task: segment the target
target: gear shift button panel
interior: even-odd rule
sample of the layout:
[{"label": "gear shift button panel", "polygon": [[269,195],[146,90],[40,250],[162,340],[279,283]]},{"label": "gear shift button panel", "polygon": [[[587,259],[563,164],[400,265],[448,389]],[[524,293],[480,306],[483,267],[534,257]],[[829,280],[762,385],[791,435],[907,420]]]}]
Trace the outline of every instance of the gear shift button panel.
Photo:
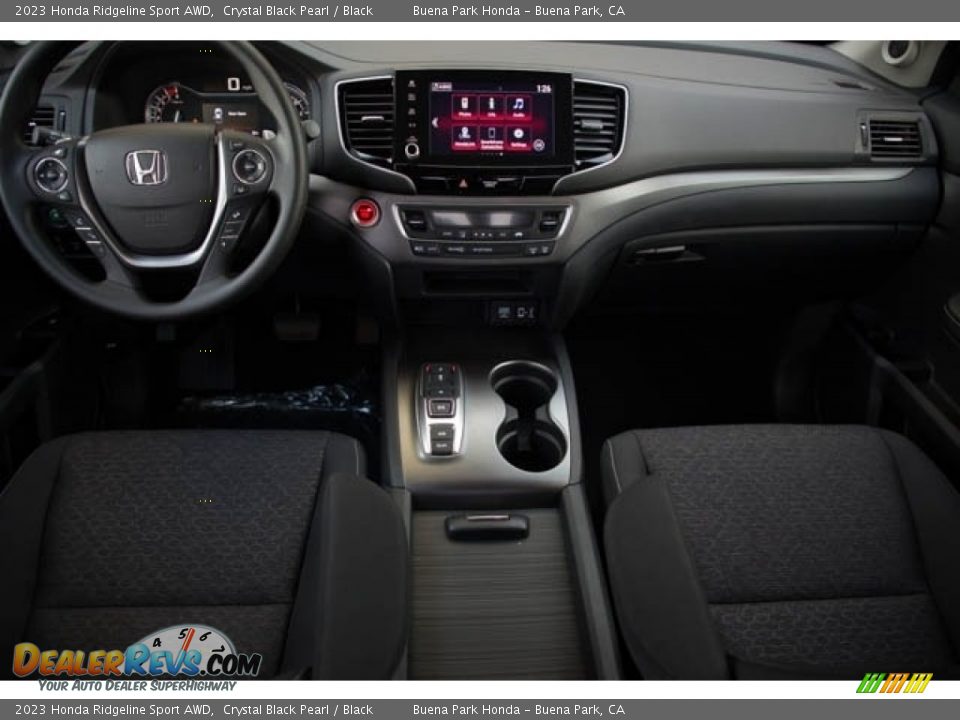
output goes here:
[{"label": "gear shift button panel", "polygon": [[460,367],[456,363],[437,362],[424,364],[421,368],[417,386],[417,411],[421,450],[424,456],[437,458],[454,456],[460,453],[463,436],[463,385]]}]

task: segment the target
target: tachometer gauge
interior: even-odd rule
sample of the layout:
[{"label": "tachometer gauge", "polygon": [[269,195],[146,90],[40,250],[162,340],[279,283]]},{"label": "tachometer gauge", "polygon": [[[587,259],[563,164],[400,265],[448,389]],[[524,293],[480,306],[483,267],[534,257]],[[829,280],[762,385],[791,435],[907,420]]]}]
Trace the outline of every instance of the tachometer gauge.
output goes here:
[{"label": "tachometer gauge", "polygon": [[289,82],[285,82],[284,84],[289,94],[291,102],[296,110],[301,121],[309,120],[311,116],[310,102],[306,92],[297,86]]},{"label": "tachometer gauge", "polygon": [[183,113],[183,100],[181,96],[181,87],[179,83],[173,82],[161,86],[152,91],[146,99],[144,113],[144,122],[149,123],[172,122],[180,122],[184,120]]}]

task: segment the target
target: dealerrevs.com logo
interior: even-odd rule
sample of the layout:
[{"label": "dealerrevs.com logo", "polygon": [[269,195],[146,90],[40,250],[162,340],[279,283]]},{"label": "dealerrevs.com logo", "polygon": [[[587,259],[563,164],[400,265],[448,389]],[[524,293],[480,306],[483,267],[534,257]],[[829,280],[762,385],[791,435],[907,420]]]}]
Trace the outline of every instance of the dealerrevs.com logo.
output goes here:
[{"label": "dealerrevs.com logo", "polygon": [[25,678],[36,674],[42,677],[92,678],[151,677],[174,676],[191,678],[200,677],[256,677],[260,671],[262,656],[258,654],[243,654],[237,652],[231,640],[223,633],[214,628],[202,625],[170,626],[147,636],[124,649],[96,649],[87,651],[72,649],[42,649],[29,641],[14,646],[13,671],[17,677]]}]

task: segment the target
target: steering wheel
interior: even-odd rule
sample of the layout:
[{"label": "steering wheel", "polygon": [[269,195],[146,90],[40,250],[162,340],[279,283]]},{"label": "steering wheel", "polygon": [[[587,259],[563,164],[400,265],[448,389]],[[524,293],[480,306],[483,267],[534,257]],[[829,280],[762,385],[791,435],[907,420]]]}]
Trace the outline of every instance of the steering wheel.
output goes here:
[{"label": "steering wheel", "polygon": [[[306,208],[308,180],[307,153],[302,127],[281,80],[264,56],[247,42],[212,43],[242,68],[267,112],[273,117],[277,131],[260,137],[207,124],[140,124],[111,128],[77,138],[65,138],[43,148],[25,145],[22,133],[39,98],[45,78],[76,43],[44,42],[31,46],[14,69],[0,98],[0,195],[12,227],[29,253],[56,282],[78,297],[102,309],[139,319],[171,320],[217,310],[254,289],[277,268],[293,244]],[[103,267],[103,279],[95,282],[76,270],[58,251],[41,228],[42,209],[58,208]],[[275,222],[260,252],[245,268],[233,274],[230,259],[251,220],[268,197],[275,210]],[[163,280],[163,273],[188,278],[189,291],[172,300],[156,299],[145,293],[143,279]]]}]

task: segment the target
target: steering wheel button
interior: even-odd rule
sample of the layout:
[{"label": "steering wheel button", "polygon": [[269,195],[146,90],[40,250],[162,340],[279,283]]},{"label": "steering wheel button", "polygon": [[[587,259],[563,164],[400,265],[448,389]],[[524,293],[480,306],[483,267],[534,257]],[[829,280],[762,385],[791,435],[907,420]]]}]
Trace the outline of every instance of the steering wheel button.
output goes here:
[{"label": "steering wheel button", "polygon": [[34,178],[39,188],[44,191],[53,194],[61,192],[67,184],[68,180],[68,172],[66,166],[58,159],[51,156],[40,159],[34,167]]},{"label": "steering wheel button", "polygon": [[100,242],[101,239],[96,231],[90,228],[83,227],[83,228],[76,228],[77,235],[83,240],[88,243],[93,242]]},{"label": "steering wheel button", "polygon": [[65,217],[70,225],[75,228],[88,227],[90,226],[90,222],[83,213],[68,210],[64,212]]},{"label": "steering wheel button", "polygon": [[257,150],[250,148],[241,151],[235,155],[233,162],[233,174],[239,182],[250,185],[254,184],[262,180],[267,175],[267,162],[264,156]]},{"label": "steering wheel button", "polygon": [[219,243],[221,248],[226,251],[232,251],[233,247],[237,244],[239,237],[236,235],[221,235],[219,239]]},{"label": "steering wheel button", "polygon": [[249,211],[248,207],[237,207],[229,210],[226,215],[228,221],[244,223],[247,218]]},{"label": "steering wheel button", "polygon": [[103,242],[99,240],[86,240],[86,245],[91,252],[96,256],[102,258],[106,256],[106,248]]}]

